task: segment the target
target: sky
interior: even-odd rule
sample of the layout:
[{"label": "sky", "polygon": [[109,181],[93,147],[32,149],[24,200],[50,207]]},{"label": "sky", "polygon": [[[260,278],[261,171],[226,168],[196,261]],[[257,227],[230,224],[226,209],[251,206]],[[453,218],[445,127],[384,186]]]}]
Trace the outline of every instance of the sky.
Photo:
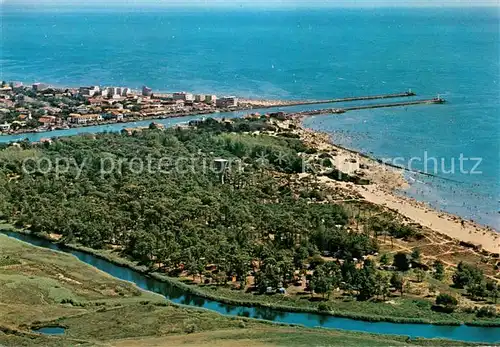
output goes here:
[{"label": "sky", "polygon": [[236,7],[414,7],[439,7],[443,6],[448,7],[467,6],[500,6],[500,0],[0,0],[1,5],[19,6],[78,7],[145,7]]}]

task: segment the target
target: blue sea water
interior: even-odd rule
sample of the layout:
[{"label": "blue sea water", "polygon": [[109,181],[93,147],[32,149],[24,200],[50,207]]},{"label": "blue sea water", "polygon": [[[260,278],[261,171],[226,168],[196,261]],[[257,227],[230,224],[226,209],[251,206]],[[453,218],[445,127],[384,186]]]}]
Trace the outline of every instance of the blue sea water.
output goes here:
[{"label": "blue sea water", "polygon": [[[499,215],[500,189],[500,104],[499,97],[500,55],[499,8],[365,9],[282,10],[160,10],[139,12],[122,10],[92,11],[25,10],[4,7],[1,16],[1,76],[2,80],[39,81],[61,86],[75,86],[91,84],[122,85],[137,88],[145,84],[157,90],[170,91],[184,90],[264,98],[319,99],[405,91],[410,88],[422,97],[433,97],[438,93],[447,100],[447,104],[350,112],[340,116],[317,116],[304,121],[308,127],[329,132],[334,142],[383,158],[401,157],[405,166],[412,157],[427,158],[427,170],[452,181],[411,175],[412,187],[405,193],[429,202],[434,206],[500,229]],[[459,157],[482,159],[476,174],[460,172]],[[478,160],[467,160],[462,171],[470,171]],[[413,168],[425,170],[425,162],[412,161]],[[431,156],[439,160],[436,170]],[[454,173],[446,173],[451,170],[452,160],[455,164]]]}]

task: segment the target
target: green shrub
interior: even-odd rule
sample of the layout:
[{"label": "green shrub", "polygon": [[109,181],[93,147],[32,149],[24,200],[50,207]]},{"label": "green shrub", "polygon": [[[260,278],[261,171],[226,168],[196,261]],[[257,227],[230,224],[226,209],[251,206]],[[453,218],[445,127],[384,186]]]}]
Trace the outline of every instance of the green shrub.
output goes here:
[{"label": "green shrub", "polygon": [[496,309],[494,306],[483,306],[477,311],[476,316],[480,318],[485,317],[492,318],[496,317],[497,314]]},{"label": "green shrub", "polygon": [[464,308],[461,310],[465,313],[471,314],[476,312],[477,311],[477,307],[473,306],[468,306]]},{"label": "green shrub", "polygon": [[453,296],[449,294],[445,293],[440,293],[436,298],[436,303],[437,305],[446,306],[456,306],[458,303],[457,299]]},{"label": "green shrub", "polygon": [[327,303],[322,302],[318,305],[318,309],[321,311],[330,311],[331,308],[330,307]]},{"label": "green shrub", "polygon": [[445,293],[440,293],[436,298],[436,305],[441,308],[442,311],[445,312],[449,313],[453,312],[456,307],[458,303],[457,299],[453,296],[449,294]]},{"label": "green shrub", "polygon": [[191,324],[186,325],[184,329],[184,331],[185,333],[190,334],[196,332],[198,328],[196,325],[196,324],[191,323]]},{"label": "green shrub", "polygon": [[483,274],[481,270],[475,266],[464,262],[460,262],[457,267],[456,271],[453,275],[453,281],[454,285],[458,288],[463,288],[467,286],[471,287],[482,283],[484,278]]}]

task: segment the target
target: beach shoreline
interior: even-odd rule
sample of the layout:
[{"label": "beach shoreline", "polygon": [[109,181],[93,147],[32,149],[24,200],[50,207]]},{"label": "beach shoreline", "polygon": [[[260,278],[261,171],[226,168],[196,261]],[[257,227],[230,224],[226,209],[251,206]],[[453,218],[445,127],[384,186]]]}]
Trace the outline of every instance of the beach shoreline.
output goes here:
[{"label": "beach shoreline", "polygon": [[384,206],[404,216],[407,220],[428,228],[435,232],[453,239],[464,246],[479,251],[483,250],[489,253],[500,254],[500,231],[463,218],[457,215],[435,209],[425,202],[398,193],[398,190],[404,190],[410,186],[403,175],[404,169],[398,169],[381,163],[375,159],[351,149],[345,148],[334,143],[330,134],[306,128],[303,123],[304,118],[294,120],[293,124],[297,128],[296,132],[304,142],[321,151],[335,151],[336,167],[343,172],[350,174],[361,173],[371,181],[370,185],[360,185],[337,181],[325,176],[321,177],[320,181],[329,186],[348,190],[360,196],[366,201],[377,205]]}]

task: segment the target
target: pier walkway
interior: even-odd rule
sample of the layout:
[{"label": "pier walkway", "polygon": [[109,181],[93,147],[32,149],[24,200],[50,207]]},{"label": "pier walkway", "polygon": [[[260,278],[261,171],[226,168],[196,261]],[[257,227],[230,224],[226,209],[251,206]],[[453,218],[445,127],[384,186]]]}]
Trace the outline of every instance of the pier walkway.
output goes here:
[{"label": "pier walkway", "polygon": [[380,108],[398,107],[415,105],[430,104],[442,104],[446,102],[443,98],[438,97],[433,99],[427,99],[410,101],[402,102],[389,103],[354,106],[350,107],[340,108],[330,108],[314,110],[304,111],[290,114],[293,117],[300,117],[316,115],[329,114],[339,114],[344,113],[349,111]]},{"label": "pier walkway", "polygon": [[368,100],[387,99],[394,98],[409,97],[416,96],[415,92],[410,91],[405,92],[401,93],[388,94],[369,96],[349,97],[345,98],[341,98],[326,100],[320,100],[312,102],[308,102],[311,104],[334,103],[346,102],[357,101],[364,101]]},{"label": "pier walkway", "polygon": [[410,90],[409,91],[400,93],[386,94],[366,96],[359,96],[340,98],[331,99],[315,100],[298,100],[278,101],[268,100],[261,104],[258,100],[248,100],[242,99],[240,103],[246,107],[243,108],[256,108],[263,109],[268,108],[283,107],[298,106],[307,105],[324,104],[337,103],[359,101],[364,101],[384,99],[397,98],[403,98],[416,96],[416,94]]}]

